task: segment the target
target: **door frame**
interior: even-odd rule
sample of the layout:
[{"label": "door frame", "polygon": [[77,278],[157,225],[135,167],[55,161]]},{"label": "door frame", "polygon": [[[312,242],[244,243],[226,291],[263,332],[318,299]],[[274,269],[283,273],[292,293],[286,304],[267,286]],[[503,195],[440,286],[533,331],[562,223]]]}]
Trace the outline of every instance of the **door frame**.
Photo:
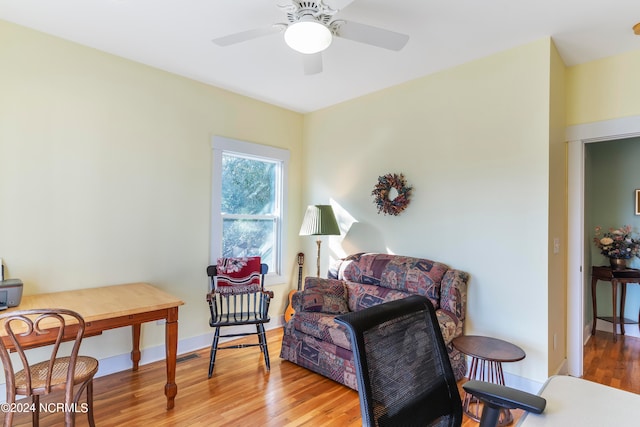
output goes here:
[{"label": "door frame", "polygon": [[590,328],[585,325],[584,312],[585,289],[583,284],[588,282],[589,272],[583,268],[585,247],[584,210],[584,192],[585,144],[590,143],[640,137],[640,115],[578,125],[568,127],[566,133],[568,144],[567,154],[568,158],[568,170],[567,185],[568,189],[567,262],[567,293],[568,297],[567,306],[567,348],[568,370],[569,375],[580,378],[583,374],[583,347]]}]

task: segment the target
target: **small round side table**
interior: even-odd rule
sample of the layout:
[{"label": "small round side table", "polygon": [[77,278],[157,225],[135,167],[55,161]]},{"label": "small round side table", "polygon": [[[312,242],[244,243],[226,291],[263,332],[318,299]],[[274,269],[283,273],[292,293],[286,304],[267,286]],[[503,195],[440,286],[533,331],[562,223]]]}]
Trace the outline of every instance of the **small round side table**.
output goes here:
[{"label": "small round side table", "polygon": [[[525,358],[526,354],[520,347],[499,339],[482,336],[459,336],[452,341],[454,347],[458,350],[472,358],[468,376],[469,380],[477,380],[491,382],[496,384],[505,385],[502,363],[519,361]],[[478,399],[465,392],[463,403],[463,412],[472,419],[479,422],[481,417],[480,403]],[[509,409],[502,409],[498,422],[498,426],[504,426],[513,422],[513,416]]]}]

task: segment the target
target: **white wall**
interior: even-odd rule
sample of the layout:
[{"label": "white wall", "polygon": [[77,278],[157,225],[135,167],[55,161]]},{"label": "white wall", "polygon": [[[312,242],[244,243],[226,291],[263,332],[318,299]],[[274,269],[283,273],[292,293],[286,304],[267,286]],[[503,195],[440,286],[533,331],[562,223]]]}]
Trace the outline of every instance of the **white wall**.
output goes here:
[{"label": "white wall", "polygon": [[[293,256],[285,258],[285,272],[293,271],[299,244],[298,229],[301,218],[300,157],[303,119],[301,115],[18,26],[0,21],[0,248],[0,256],[5,260],[7,276],[24,280],[26,294],[58,291],[140,281],[149,282],[185,300],[185,305],[180,309],[179,332],[180,340],[210,334],[208,308],[205,299],[210,242],[211,138],[215,134],[291,150],[289,197],[285,204],[291,221],[285,229],[287,245]],[[129,330],[115,330],[83,342],[83,352],[102,359],[127,354],[131,349]],[[142,349],[156,348],[164,342],[164,327],[153,323],[142,326]],[[276,293],[272,313],[282,313],[289,283],[271,287]]]},{"label": "white wall", "polygon": [[[548,376],[548,314],[547,310],[549,183],[549,76],[550,40],[530,44],[307,115],[305,119],[304,143],[306,203],[334,202],[347,224],[355,220],[345,237],[330,239],[333,257],[360,251],[378,251],[431,258],[470,273],[466,333],[488,335],[510,341],[522,347],[528,355],[522,362],[505,364],[504,371],[541,382]],[[370,194],[379,175],[402,172],[414,189],[411,204],[399,217],[378,216]],[[307,251],[314,250],[310,240]]]},{"label": "white wall", "polygon": [[[557,131],[555,78],[549,79],[552,43],[546,39],[304,116],[0,21],[0,243],[0,255],[8,265],[8,276],[23,278],[28,293],[146,280],[185,299],[180,325],[180,338],[196,338],[208,333],[206,307],[202,299],[209,243],[210,141],[213,134],[286,148],[292,151],[287,239],[290,254],[287,269],[296,276],[295,256],[302,241],[307,255],[307,272],[315,268],[315,239],[296,236],[306,203],[335,203],[348,236],[327,238],[322,250],[336,257],[366,249],[433,258],[471,273],[467,333],[487,334],[511,341],[526,349],[526,360],[504,366],[506,371],[541,382],[563,355],[550,355],[550,336],[563,315],[551,301],[563,284],[562,264],[550,255],[549,237],[563,232],[557,203],[559,175],[549,168],[558,166]],[[567,76],[569,124],[634,113],[637,106],[632,75],[622,89],[603,70],[635,70],[640,53],[617,56],[613,69],[607,60],[572,68]],[[403,171],[415,192],[410,206],[400,217],[377,215],[370,194],[379,175]],[[87,341],[86,348],[99,357],[119,357],[129,351],[129,332],[115,331]],[[162,327],[150,324],[143,329],[143,348],[155,350],[163,342]],[[288,289],[295,287],[294,279],[277,287],[273,313],[281,313]],[[613,103],[626,106],[622,112],[606,107]],[[603,94],[612,94],[606,103],[599,101]],[[595,84],[608,90],[588,90]]]}]

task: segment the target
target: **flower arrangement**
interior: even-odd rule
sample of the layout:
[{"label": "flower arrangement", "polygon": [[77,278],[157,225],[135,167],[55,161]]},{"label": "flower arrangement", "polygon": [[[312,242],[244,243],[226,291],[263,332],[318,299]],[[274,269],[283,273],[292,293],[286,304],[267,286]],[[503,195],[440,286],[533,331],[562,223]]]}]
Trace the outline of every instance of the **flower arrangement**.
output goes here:
[{"label": "flower arrangement", "polygon": [[[388,174],[380,176],[371,194],[374,198],[374,202],[378,210],[378,214],[382,211],[386,216],[387,214],[396,216],[406,209],[409,203],[412,187],[407,185],[406,179],[403,174]],[[390,200],[391,189],[397,190],[397,196]]]},{"label": "flower arrangement", "polygon": [[598,226],[595,230],[594,242],[602,254],[609,258],[620,259],[629,259],[635,256],[640,258],[640,239],[633,238],[631,226],[626,225],[617,229],[610,228],[607,232],[602,233],[602,228]]}]

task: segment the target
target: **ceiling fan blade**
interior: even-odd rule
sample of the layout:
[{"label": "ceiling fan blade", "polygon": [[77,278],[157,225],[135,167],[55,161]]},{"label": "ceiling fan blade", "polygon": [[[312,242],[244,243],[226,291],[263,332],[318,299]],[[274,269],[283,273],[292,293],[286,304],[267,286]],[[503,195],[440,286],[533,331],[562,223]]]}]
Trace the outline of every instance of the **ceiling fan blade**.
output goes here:
[{"label": "ceiling fan blade", "polygon": [[397,51],[401,50],[409,40],[409,36],[407,35],[384,29],[351,21],[338,20],[332,23],[335,27],[335,32],[336,36],[355,41],[387,49]]},{"label": "ceiling fan blade", "polygon": [[321,73],[323,70],[323,65],[322,56],[321,52],[311,54],[303,54],[303,58],[304,72],[305,75],[311,75]]},{"label": "ceiling fan blade", "polygon": [[235,44],[240,43],[257,38],[280,32],[287,27],[285,24],[275,24],[271,26],[244,31],[213,39],[212,41],[219,46],[224,47]]}]

